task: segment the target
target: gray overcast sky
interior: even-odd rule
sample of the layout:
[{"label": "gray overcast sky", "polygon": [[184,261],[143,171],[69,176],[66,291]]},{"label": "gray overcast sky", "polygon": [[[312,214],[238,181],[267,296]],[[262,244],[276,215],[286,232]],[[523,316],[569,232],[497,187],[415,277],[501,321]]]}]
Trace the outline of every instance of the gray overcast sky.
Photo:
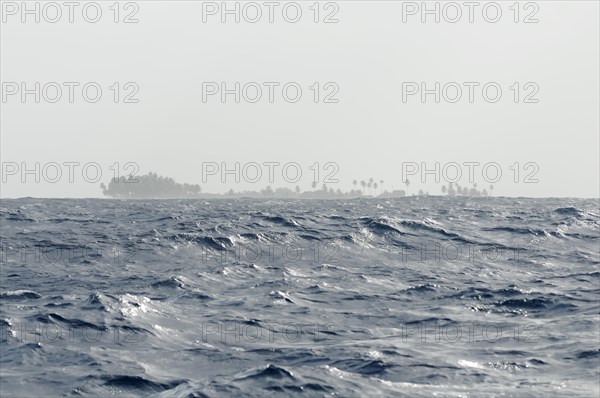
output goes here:
[{"label": "gray overcast sky", "polygon": [[[21,15],[2,2],[4,20],[1,29],[1,77],[3,88],[0,153],[3,165],[2,196],[79,197],[100,196],[99,183],[85,182],[78,167],[72,184],[68,181],[66,165],[59,183],[49,182],[55,172],[35,183],[33,175],[12,174],[13,162],[33,169],[35,163],[95,162],[102,166],[102,181],[107,184],[113,172],[108,168],[117,161],[122,174],[126,162],[139,164],[139,173],[154,171],[182,182],[199,183],[205,192],[263,188],[267,185],[309,188],[314,175],[309,166],[319,161],[319,187],[332,169],[323,169],[328,161],[339,165],[332,188],[352,189],[352,180],[385,180],[384,189],[402,189],[402,162],[426,163],[430,169],[439,161],[441,182],[436,184],[432,175],[422,184],[420,171],[410,177],[412,190],[423,189],[437,195],[444,181],[443,166],[449,163],[480,162],[473,179],[480,186],[490,186],[482,176],[482,165],[496,162],[503,172],[495,187],[496,195],[599,197],[599,90],[599,1],[537,1],[534,7],[521,2],[517,24],[511,2],[499,2],[503,14],[497,23],[486,22],[482,14],[483,2],[474,12],[474,22],[469,24],[466,6],[458,23],[434,22],[432,16],[423,24],[418,10],[415,16],[407,2],[341,1],[320,5],[319,23],[315,23],[312,2],[300,2],[302,17],[298,23],[285,22],[281,11],[285,1],[274,12],[275,23],[268,23],[268,8],[259,3],[264,14],[258,23],[220,21],[220,14],[203,16],[204,2],[139,1],[119,13],[119,20],[133,12],[138,24],[113,23],[112,2],[100,2],[103,14],[98,24],[85,22],[80,8],[74,10],[74,23],[68,23],[66,6],[58,23],[20,21]],[[303,174],[299,183],[285,182],[278,167],[272,185],[265,175],[258,183],[222,181],[218,174],[202,182],[202,162],[233,163],[298,162]],[[272,104],[268,100],[268,88],[263,85],[263,97],[256,103],[235,103],[231,94],[223,104],[217,94],[203,102],[203,82],[226,82],[231,89],[235,82],[279,82]],[[55,103],[6,93],[23,81],[32,89],[35,82],[76,82],[73,104],[68,101],[68,89],[63,85],[63,97]],[[462,88],[462,98],[454,104],[445,99],[456,96],[452,84],[437,104],[432,93],[422,103],[420,94],[402,98],[404,82],[426,83],[428,88],[456,81]],[[81,85],[96,81],[104,91],[98,103],[87,103],[81,95]],[[281,93],[281,85],[295,81],[303,90],[298,103],[287,103]],[[503,90],[497,103],[486,102],[480,87],[492,81]],[[139,103],[123,103],[124,96],[135,89],[126,82],[134,82],[140,90],[133,96]],[[465,82],[478,82],[471,104]],[[113,82],[120,82],[119,103],[113,101]],[[336,104],[322,101],[337,87]],[[312,85],[319,81],[319,103],[314,102]],[[470,185],[464,165],[460,185]],[[519,82],[519,103],[514,102],[515,82]],[[321,22],[331,13],[338,23]],[[522,23],[527,16],[538,19],[539,23]],[[520,172],[516,183],[514,163],[518,161]],[[523,183],[529,174],[540,182]],[[494,9],[488,9],[488,17],[494,18]],[[456,10],[446,9],[452,19]]]}]

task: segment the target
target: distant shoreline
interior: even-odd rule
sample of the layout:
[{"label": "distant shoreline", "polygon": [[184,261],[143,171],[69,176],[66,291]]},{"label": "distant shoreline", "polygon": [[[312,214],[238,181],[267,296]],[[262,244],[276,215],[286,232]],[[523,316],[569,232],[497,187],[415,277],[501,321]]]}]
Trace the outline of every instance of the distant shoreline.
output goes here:
[{"label": "distant shoreline", "polygon": [[392,199],[396,200],[400,199],[405,200],[427,198],[465,198],[486,200],[501,199],[567,199],[600,200],[600,197],[578,197],[566,196],[562,197],[552,196],[545,197],[513,196],[476,197],[466,196],[430,195],[413,195],[401,197],[380,197],[364,196],[337,198],[280,197],[260,197],[238,196],[226,196],[215,194],[213,196],[187,197],[181,197],[159,198],[155,197],[139,198],[124,198],[98,197],[32,197],[28,196],[24,197],[0,197],[0,201],[3,200],[88,200],[92,199],[97,200],[135,201],[154,200],[222,200],[241,199],[264,200],[297,200],[302,201],[325,200],[329,201],[338,200],[355,200],[359,199],[374,200],[385,200]]}]

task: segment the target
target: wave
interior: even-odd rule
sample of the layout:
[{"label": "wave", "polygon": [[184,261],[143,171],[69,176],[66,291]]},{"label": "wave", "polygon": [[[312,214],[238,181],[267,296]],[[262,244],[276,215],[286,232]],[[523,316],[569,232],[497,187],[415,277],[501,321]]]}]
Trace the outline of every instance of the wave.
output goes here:
[{"label": "wave", "polygon": [[[1,207],[0,345],[2,370],[0,396],[144,396],[165,397],[272,396],[430,396],[434,395],[515,396],[553,396],[558,390],[575,397],[596,396],[598,285],[600,280],[598,247],[600,218],[596,200],[477,198],[406,198],[385,200],[310,201],[241,199],[237,200],[3,200]],[[82,259],[35,257],[28,249],[91,253]],[[126,252],[116,257],[109,249],[116,246]],[[263,249],[262,256],[253,255],[256,248]],[[302,257],[292,256],[300,246]],[[57,339],[50,334],[64,332]]]}]

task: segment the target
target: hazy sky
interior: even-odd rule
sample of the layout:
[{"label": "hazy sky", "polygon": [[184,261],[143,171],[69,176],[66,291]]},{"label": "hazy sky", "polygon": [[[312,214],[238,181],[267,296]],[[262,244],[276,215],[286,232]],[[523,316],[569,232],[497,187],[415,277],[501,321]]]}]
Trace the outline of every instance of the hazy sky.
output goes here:
[{"label": "hazy sky", "polygon": [[[469,22],[469,9],[460,1],[462,16],[455,24],[456,8],[440,1],[440,23],[431,14],[421,23],[421,2],[363,1],[320,2],[318,17],[312,2],[297,2],[303,13],[297,23],[286,22],[295,18],[296,6],[281,2],[273,8],[274,23],[269,23],[269,8],[261,0],[248,7],[240,1],[240,23],[231,14],[221,23],[220,2],[180,1],[151,1],[123,2],[116,17],[111,1],[99,1],[102,15],[98,23],[87,22],[82,15],[83,2],[73,10],[74,23],[69,23],[68,8],[61,5],[62,17],[56,24],[44,20],[55,18],[56,10],[40,2],[40,23],[30,14],[21,22],[21,2],[2,2],[1,38],[1,122],[2,196],[79,197],[101,196],[99,183],[108,183],[117,161],[122,175],[128,161],[139,166],[138,174],[154,171],[182,182],[199,183],[205,192],[264,188],[268,185],[308,189],[314,177],[314,162],[319,162],[319,187],[330,172],[340,182],[327,185],[344,190],[353,188],[351,180],[384,180],[384,189],[402,189],[403,169],[410,172],[410,191],[422,189],[436,195],[449,179],[455,179],[455,164],[461,165],[461,185],[470,185],[466,163],[475,161],[473,179],[481,187],[488,187],[498,168],[503,172],[493,191],[498,195],[598,197],[600,188],[599,63],[599,1],[553,1],[521,2],[516,16],[512,1],[499,1],[502,16],[494,24],[496,6],[481,2],[473,11],[474,23]],[[225,163],[232,170],[239,161],[238,184],[233,175],[202,175],[203,162]],[[82,175],[82,165],[99,164],[102,174],[100,182],[87,182]],[[233,88],[240,82],[240,103],[235,103],[235,95],[207,95],[209,89]],[[81,88],[90,81],[87,100],[93,100],[96,83],[103,91],[97,103],[87,103]],[[40,102],[36,104],[34,93],[21,97],[22,87],[35,91],[35,82],[40,82]],[[439,163],[439,184],[433,174],[422,175],[422,163],[431,170]],[[34,182],[36,171],[23,176],[23,166],[32,170],[38,161],[40,183]],[[279,162],[270,184],[266,162]],[[255,168],[252,161],[261,165],[263,176],[254,184]],[[70,183],[66,162],[78,162]],[[61,164],[62,176],[56,183],[53,162]],[[245,20],[256,16],[257,3],[263,15],[256,24]],[[95,169],[88,166],[86,179],[94,181]],[[95,8],[88,5],[86,17],[95,19]],[[440,83],[440,103],[435,102],[436,81]],[[62,97],[53,104],[57,86],[62,87]],[[138,103],[123,103],[126,96],[139,89],[131,98]],[[293,182],[297,166],[303,174],[298,182]],[[303,92],[298,101],[292,102],[298,86]],[[282,177],[282,165],[289,164],[287,179]],[[262,97],[254,104],[257,86],[261,87]],[[421,98],[422,82],[431,93]],[[122,23],[129,14],[138,23]],[[72,81],[73,103],[69,103],[69,85]],[[325,18],[337,19],[338,23],[322,23]],[[406,169],[412,161],[420,170]],[[269,87],[273,88],[273,104],[269,100]],[[282,95],[282,87],[288,83],[287,96]],[[503,92],[494,104],[498,86]],[[454,103],[459,86],[463,95]]]}]

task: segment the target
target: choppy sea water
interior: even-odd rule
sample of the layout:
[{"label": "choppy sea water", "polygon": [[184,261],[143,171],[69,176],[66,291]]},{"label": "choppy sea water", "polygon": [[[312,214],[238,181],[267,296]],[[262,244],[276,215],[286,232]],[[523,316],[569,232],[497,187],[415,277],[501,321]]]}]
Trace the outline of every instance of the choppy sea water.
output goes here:
[{"label": "choppy sea water", "polygon": [[295,396],[325,397],[406,396],[483,397],[598,396],[600,371],[600,261],[599,200],[428,197],[387,200],[173,200],[155,201],[2,199],[1,203],[0,344],[0,396],[152,396],[156,397]]}]

